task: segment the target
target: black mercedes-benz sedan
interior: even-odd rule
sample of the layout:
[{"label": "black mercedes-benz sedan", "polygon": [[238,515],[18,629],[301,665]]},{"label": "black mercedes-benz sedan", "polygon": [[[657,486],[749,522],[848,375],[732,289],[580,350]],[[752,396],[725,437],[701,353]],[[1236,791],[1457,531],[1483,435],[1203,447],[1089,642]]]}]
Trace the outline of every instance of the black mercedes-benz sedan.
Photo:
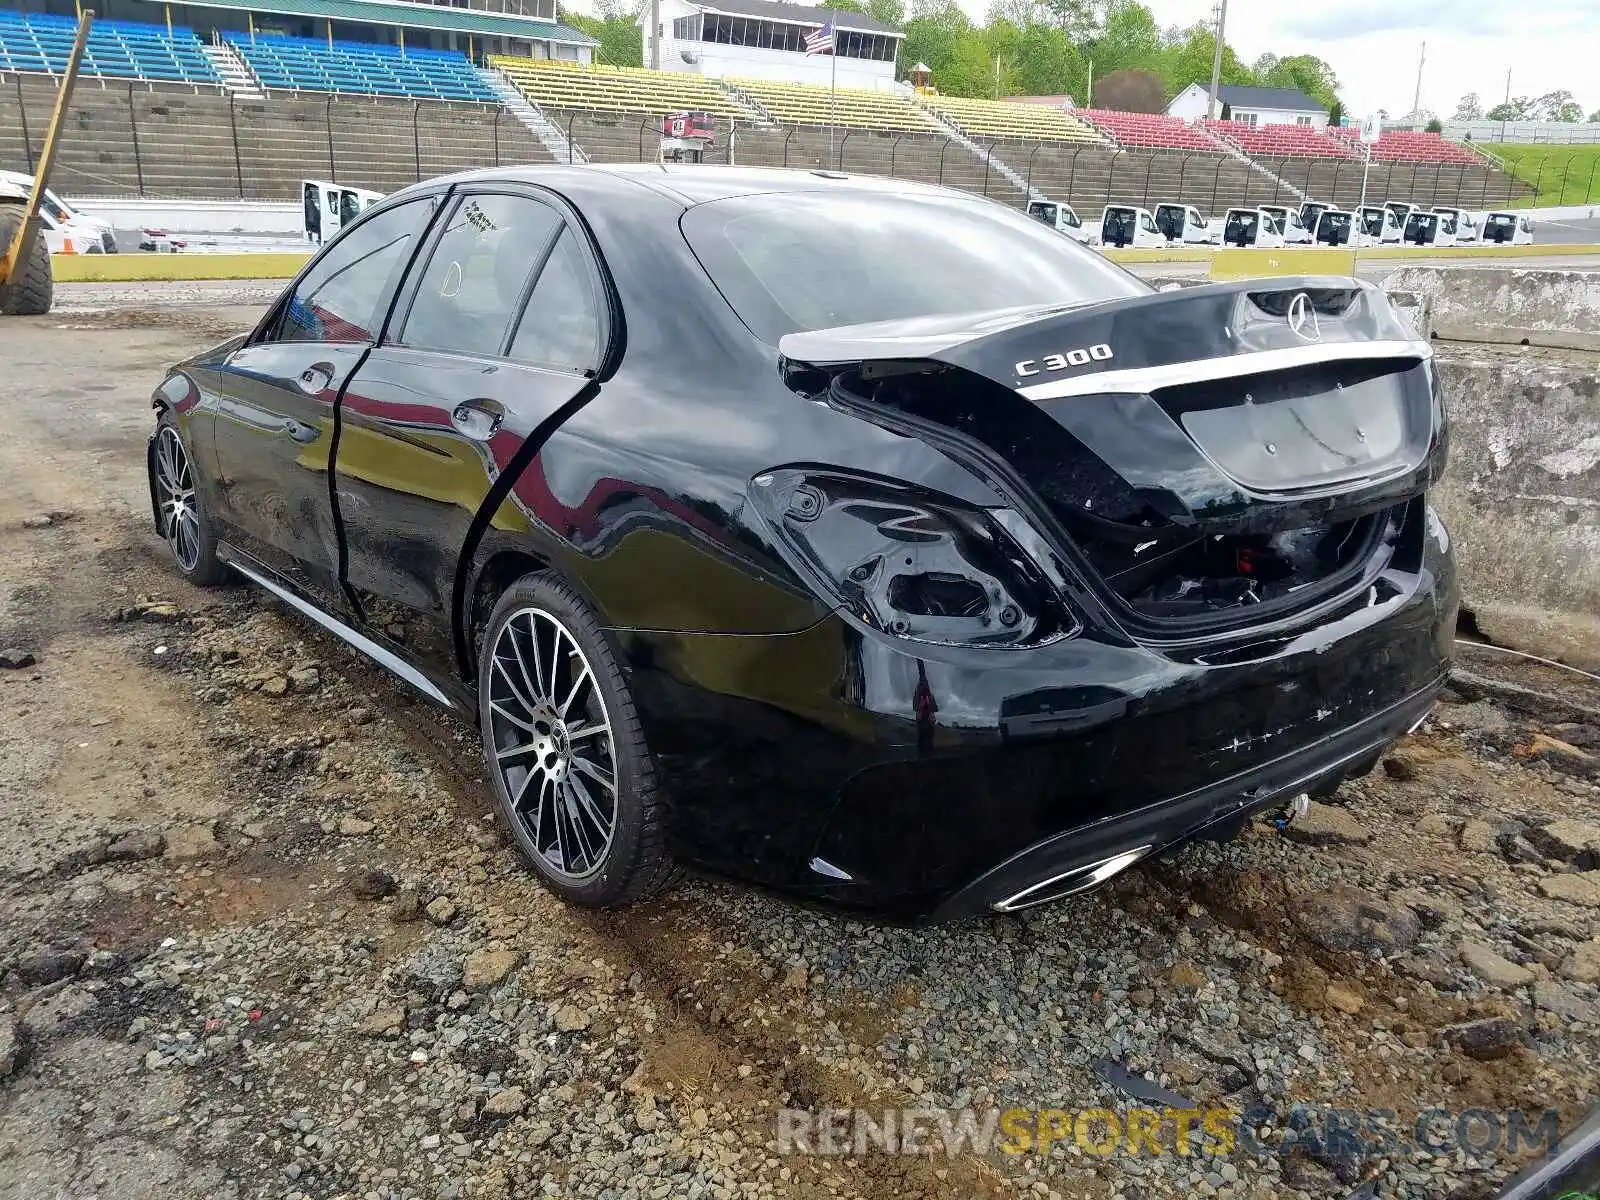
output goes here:
[{"label": "black mercedes-benz sedan", "polygon": [[1447,537],[1426,495],[1445,463],[1446,418],[1429,352],[1379,290],[1350,278],[1280,278],[1159,292],[1016,210],[941,188],[822,172],[660,166],[499,169],[432,180],[386,198],[322,249],[253,330],[175,367],[157,390],[149,464],[154,519],[184,576],[201,585],[242,574],[442,704],[474,718],[507,827],[544,883],[570,901],[607,907],[647,898],[682,867],[730,875],[851,910],[913,920],[1019,909],[1089,889],[1143,858],[1337,787],[1423,718],[1446,671],[1458,598]]}]

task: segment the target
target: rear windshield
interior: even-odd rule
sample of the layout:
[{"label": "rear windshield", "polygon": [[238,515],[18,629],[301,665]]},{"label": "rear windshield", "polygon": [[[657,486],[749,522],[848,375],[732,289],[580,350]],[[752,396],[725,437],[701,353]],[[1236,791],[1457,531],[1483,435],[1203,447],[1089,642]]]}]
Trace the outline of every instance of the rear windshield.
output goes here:
[{"label": "rear windshield", "polygon": [[789,332],[928,315],[991,310],[1013,306],[1077,303],[1145,294],[1149,288],[1098,255],[1017,212],[988,201],[938,195],[900,195],[864,191],[827,193],[797,192],[737,197],[700,204],[687,211],[680,222],[685,236],[717,287],[752,331],[770,345]]},{"label": "rear windshield", "polygon": [[1499,229],[1515,227],[1515,218],[1503,215],[1492,215],[1486,219],[1485,224],[1486,227]]},{"label": "rear windshield", "polygon": [[1349,214],[1324,213],[1319,220],[1317,227],[1318,236],[1325,238],[1331,237],[1343,241],[1347,234],[1351,221]]}]

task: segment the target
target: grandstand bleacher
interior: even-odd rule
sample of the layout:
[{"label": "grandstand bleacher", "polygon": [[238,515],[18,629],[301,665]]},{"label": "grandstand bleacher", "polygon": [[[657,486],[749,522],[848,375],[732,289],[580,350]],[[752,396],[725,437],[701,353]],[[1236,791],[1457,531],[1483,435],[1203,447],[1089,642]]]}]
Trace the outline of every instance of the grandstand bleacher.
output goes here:
[{"label": "grandstand bleacher", "polygon": [[1166,149],[1200,151],[1214,153],[1222,149],[1218,142],[1182,119],[1162,114],[1129,113],[1111,110],[1089,109],[1078,114],[1120,144],[1131,149]]},{"label": "grandstand bleacher", "polygon": [[752,117],[728,92],[709,79],[695,74],[595,65],[584,67],[570,62],[490,55],[487,64],[503,73],[532,103],[570,109],[641,113],[659,116],[676,111],[698,111],[720,116]]},{"label": "grandstand bleacher", "polygon": [[497,98],[464,55],[458,52],[403,48],[375,43],[324,40],[275,35],[229,33],[226,38],[262,86],[270,90],[307,91],[383,95],[493,103]]},{"label": "grandstand bleacher", "polygon": [[[1442,163],[1481,167],[1485,165],[1484,160],[1457,144],[1449,141],[1437,134],[1420,131],[1384,130],[1372,148],[1372,156],[1375,161],[1394,162]],[[1353,127],[1344,127],[1329,130],[1345,142],[1355,144],[1359,142],[1359,130]]]},{"label": "grandstand bleacher", "polygon": [[1237,121],[1205,120],[1204,126],[1252,156],[1322,158],[1352,158],[1352,148],[1344,141],[1335,139],[1313,126],[1282,124],[1252,125]]},{"label": "grandstand bleacher", "polygon": [[[103,19],[92,26],[80,70],[86,76],[216,86],[221,82],[213,65],[206,57],[192,29],[175,25],[170,34],[164,26]],[[76,22],[68,17],[0,9],[0,71],[59,75],[64,71],[75,36]]]},{"label": "grandstand bleacher", "polygon": [[834,125],[853,128],[916,131],[931,131],[939,126],[905,97],[892,92],[845,88],[833,89],[818,85],[741,78],[727,80],[728,86],[749,99],[777,123],[795,125]]},{"label": "grandstand bleacher", "polygon": [[1099,143],[1103,140],[1093,128],[1061,109],[1048,105],[960,98],[934,94],[919,96],[921,103],[969,136],[994,137],[1088,143]]}]

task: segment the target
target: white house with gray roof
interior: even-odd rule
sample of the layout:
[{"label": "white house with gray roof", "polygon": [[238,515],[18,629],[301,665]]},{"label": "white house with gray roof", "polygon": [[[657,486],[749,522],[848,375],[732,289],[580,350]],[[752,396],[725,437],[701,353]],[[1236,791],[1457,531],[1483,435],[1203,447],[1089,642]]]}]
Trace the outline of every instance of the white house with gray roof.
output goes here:
[{"label": "white house with gray roof", "polygon": [[[837,87],[891,91],[895,86],[895,60],[903,33],[893,25],[853,12],[761,0],[659,0],[660,69],[687,72],[714,77],[745,78],[828,85],[837,67]],[[804,55],[804,38],[832,19],[836,25],[837,64],[827,54]],[[646,4],[638,20],[644,39],[644,62],[651,63],[650,5]]]}]

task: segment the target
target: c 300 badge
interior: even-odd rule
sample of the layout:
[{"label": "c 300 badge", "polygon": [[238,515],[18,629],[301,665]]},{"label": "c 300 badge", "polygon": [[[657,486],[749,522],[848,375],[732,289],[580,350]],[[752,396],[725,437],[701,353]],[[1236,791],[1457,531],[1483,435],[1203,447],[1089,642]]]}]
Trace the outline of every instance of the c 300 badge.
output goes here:
[{"label": "c 300 badge", "polygon": [[1046,355],[1039,359],[1022,360],[1014,365],[1015,374],[1021,379],[1049,371],[1059,371],[1074,367],[1084,366],[1093,361],[1107,361],[1115,357],[1111,346],[1102,343],[1082,348],[1076,348],[1066,352]]}]

